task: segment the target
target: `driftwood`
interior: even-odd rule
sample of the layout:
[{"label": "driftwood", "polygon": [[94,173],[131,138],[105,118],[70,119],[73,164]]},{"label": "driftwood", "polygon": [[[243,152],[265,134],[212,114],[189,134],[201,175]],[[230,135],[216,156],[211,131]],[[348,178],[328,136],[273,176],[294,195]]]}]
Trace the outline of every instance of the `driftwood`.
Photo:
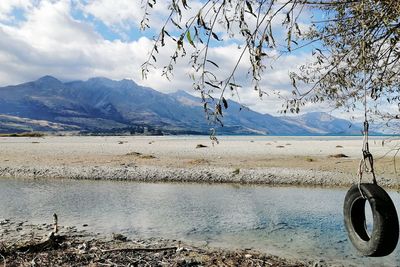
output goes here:
[{"label": "driftwood", "polygon": [[[54,226],[51,233],[43,241],[26,243],[18,246],[14,242],[10,247],[5,243],[0,242],[0,267],[15,266],[126,266],[249,266],[274,266],[279,267],[298,266],[310,266],[310,264],[304,264],[300,262],[291,262],[256,252],[245,250],[238,251],[214,250],[192,247],[188,249],[181,245],[180,240],[176,245],[176,241],[159,239],[145,240],[140,240],[141,245],[137,244],[130,247],[121,247],[121,241],[126,239],[120,237],[105,241],[103,237],[87,233],[79,233],[69,228],[64,229],[62,236],[57,234],[58,230],[57,216],[54,214]],[[15,229],[7,227],[14,232],[9,236],[13,236],[19,232],[15,228],[20,225],[10,223]],[[25,226],[38,230],[39,227]]]},{"label": "driftwood", "polygon": [[39,243],[24,245],[19,247],[15,249],[16,250],[14,251],[28,253],[26,252],[32,253],[46,251],[60,248],[60,244],[66,239],[64,238],[66,237],[57,235],[53,232],[49,233],[49,237],[45,240]]},{"label": "driftwood", "polygon": [[169,250],[176,250],[179,248],[175,246],[172,247],[168,247],[154,248],[142,248],[138,247],[134,248],[118,248],[105,250],[101,250],[101,252],[105,253],[110,252],[135,252],[139,251],[146,252],[155,252]]},{"label": "driftwood", "polygon": [[28,252],[32,253],[45,251],[59,248],[61,243],[67,238],[64,236],[57,235],[58,231],[58,216],[54,212],[53,217],[53,232],[50,233],[47,239],[39,243],[33,244],[29,244],[21,246],[15,249],[15,251],[20,252],[24,252],[24,253]]}]

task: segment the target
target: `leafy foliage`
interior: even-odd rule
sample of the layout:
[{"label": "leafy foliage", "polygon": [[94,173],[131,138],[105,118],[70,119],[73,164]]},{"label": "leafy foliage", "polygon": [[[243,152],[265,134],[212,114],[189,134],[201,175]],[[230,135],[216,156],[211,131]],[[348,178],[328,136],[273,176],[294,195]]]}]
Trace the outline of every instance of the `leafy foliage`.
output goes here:
[{"label": "leafy foliage", "polygon": [[292,74],[293,79],[302,81],[313,85],[308,91],[296,94],[298,101],[322,102],[326,100],[335,102],[337,107],[355,108],[357,103],[365,101],[364,96],[366,90],[369,100],[376,103],[373,111],[389,119],[400,118],[398,114],[381,113],[380,105],[384,102],[398,104],[400,112],[400,67],[399,63],[400,57],[400,2],[396,1],[342,1],[335,4],[318,7],[328,15],[326,20],[318,21],[313,21],[310,31],[305,35],[304,39],[321,42],[323,49],[314,49],[315,61],[311,64],[301,67],[298,74]]},{"label": "leafy foliage", "polygon": [[[391,104],[398,104],[400,109],[400,84],[399,73],[400,45],[400,3],[396,0],[364,0],[360,1],[344,0],[284,0],[209,0],[201,2],[201,8],[192,11],[189,0],[170,0],[170,14],[156,39],[148,59],[141,67],[145,78],[151,67],[155,67],[157,55],[166,42],[167,37],[177,45],[162,73],[170,80],[178,58],[188,57],[195,74],[192,75],[194,89],[200,92],[208,118],[222,124],[223,108],[228,108],[224,95],[229,91],[235,94],[242,85],[238,82],[237,75],[238,66],[246,60],[250,65],[248,73],[252,80],[252,85],[261,98],[265,93],[259,84],[267,67],[273,66],[274,59],[283,54],[291,53],[308,46],[313,56],[313,61],[300,67],[298,71],[289,74],[293,89],[291,97],[284,98],[283,112],[297,113],[305,103],[328,101],[335,103],[335,107],[344,107],[350,110],[355,108],[360,101],[364,101],[364,88],[369,98],[375,101],[375,114],[380,112],[378,104],[383,100]],[[209,48],[226,39],[234,39],[240,52],[235,64],[227,75],[220,71],[219,62],[210,57]],[[149,10],[157,4],[155,0],[148,0],[143,2],[146,11],[142,23],[142,29],[148,28]],[[397,112],[380,114],[388,119],[398,119],[400,116]],[[220,97],[213,99],[214,93],[219,93]],[[185,14],[191,14],[187,20]]]}]

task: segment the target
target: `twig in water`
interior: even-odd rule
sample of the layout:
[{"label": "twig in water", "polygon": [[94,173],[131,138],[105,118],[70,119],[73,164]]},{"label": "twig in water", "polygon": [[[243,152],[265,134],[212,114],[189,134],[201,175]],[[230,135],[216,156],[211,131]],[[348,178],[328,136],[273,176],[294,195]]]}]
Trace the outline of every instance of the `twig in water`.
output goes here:
[{"label": "twig in water", "polygon": [[54,229],[53,231],[55,234],[58,233],[58,217],[56,213],[53,214],[54,224]]}]

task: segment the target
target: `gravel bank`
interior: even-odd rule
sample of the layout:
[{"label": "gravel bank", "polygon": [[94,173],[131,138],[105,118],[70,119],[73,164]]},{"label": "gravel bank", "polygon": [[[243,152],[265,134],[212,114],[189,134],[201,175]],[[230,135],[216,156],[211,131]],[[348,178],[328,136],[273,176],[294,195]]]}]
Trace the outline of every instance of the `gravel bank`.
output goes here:
[{"label": "gravel bank", "polygon": [[[356,177],[352,177],[338,173],[325,171],[283,168],[253,169],[248,169],[234,170],[230,168],[214,167],[172,168],[151,166],[119,167],[104,167],[98,166],[90,167],[54,166],[26,167],[23,166],[19,167],[0,167],[0,177],[30,178],[58,178],[104,180],[127,180],[145,182],[184,182],[207,183],[230,183],[253,184],[285,185],[326,186],[348,186],[352,184],[356,181]],[[392,188],[396,186],[395,180],[389,179],[380,179],[379,183],[384,186]]]},{"label": "gravel bank", "polygon": [[[151,182],[180,182],[257,184],[323,186],[348,186],[357,181],[356,174],[359,162],[361,141],[353,137],[346,138],[288,137],[221,137],[219,145],[212,146],[208,137],[74,137],[18,138],[0,138],[0,176],[22,178],[58,178],[124,180]],[[375,166],[379,183],[384,186],[394,188],[400,184],[399,170],[395,170],[392,150],[399,146],[399,140],[386,141],[377,139],[371,141],[371,150],[376,159]],[[371,177],[367,174],[363,181],[370,181]]]}]

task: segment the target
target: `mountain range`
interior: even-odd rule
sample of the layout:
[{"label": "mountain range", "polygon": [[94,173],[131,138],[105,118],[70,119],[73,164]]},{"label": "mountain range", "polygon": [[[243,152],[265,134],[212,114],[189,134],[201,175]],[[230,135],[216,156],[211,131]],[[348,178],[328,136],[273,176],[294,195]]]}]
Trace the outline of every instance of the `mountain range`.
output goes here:
[{"label": "mountain range", "polygon": [[45,76],[35,81],[0,88],[0,133],[10,133],[31,131],[72,132],[83,134],[208,134],[211,127],[216,127],[219,134],[295,135],[349,135],[360,134],[361,130],[359,124],[354,124],[349,121],[336,118],[326,113],[320,112],[309,113],[299,116],[275,116],[259,113],[250,109],[243,109],[239,103],[228,100],[228,109],[224,110],[223,127],[209,124],[205,116],[201,99],[182,91],[169,94],[165,94],[147,87],[140,86],[131,80],[116,81],[105,78],[92,78],[86,81],[63,82],[51,76]]}]

